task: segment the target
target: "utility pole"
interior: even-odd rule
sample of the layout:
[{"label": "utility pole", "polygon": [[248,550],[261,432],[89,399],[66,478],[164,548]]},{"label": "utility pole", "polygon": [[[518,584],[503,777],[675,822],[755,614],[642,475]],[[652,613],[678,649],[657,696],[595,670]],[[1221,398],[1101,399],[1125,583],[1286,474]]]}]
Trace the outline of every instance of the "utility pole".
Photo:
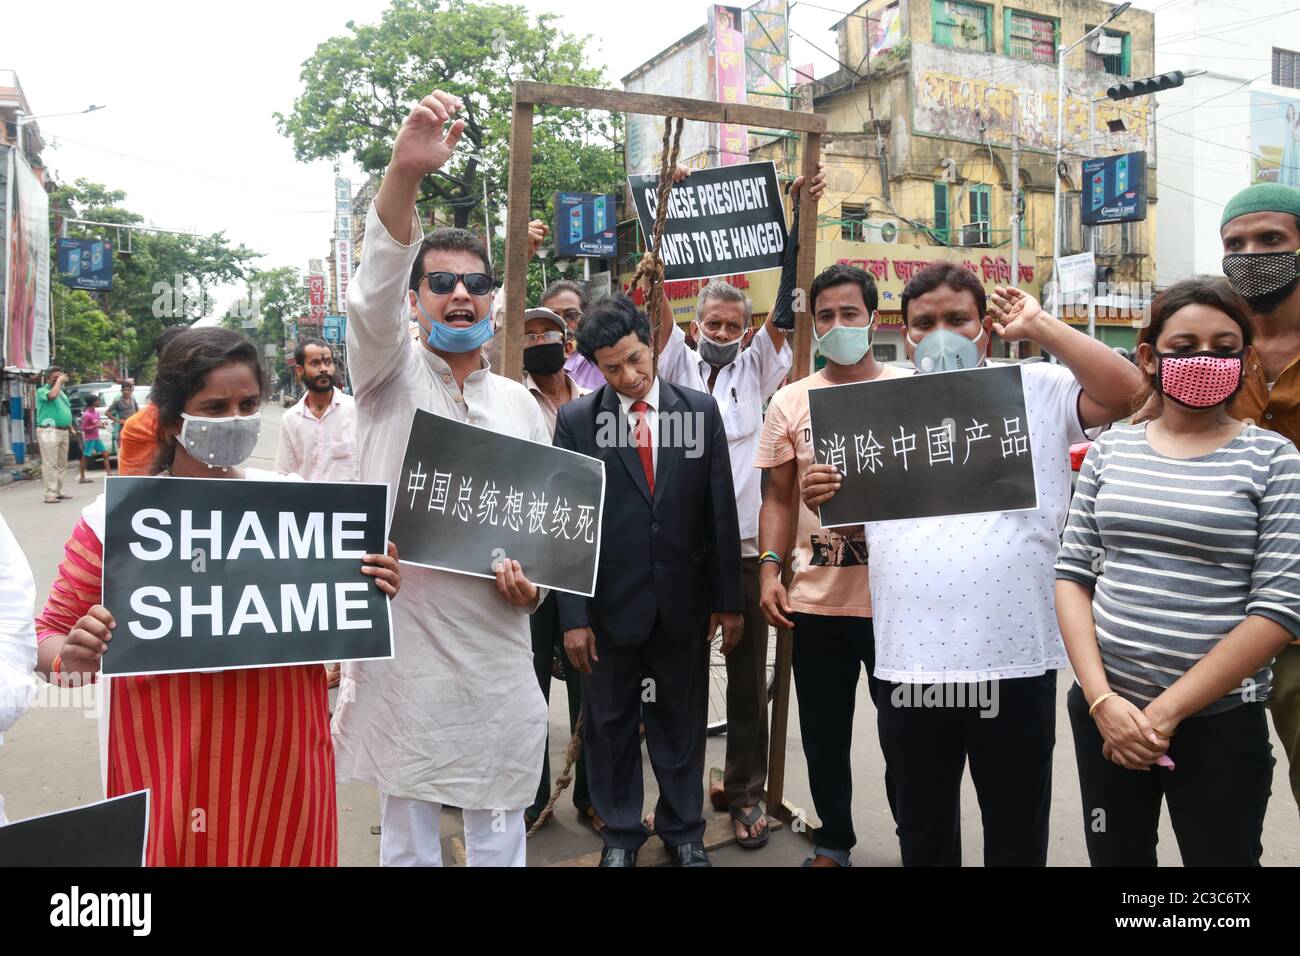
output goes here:
[{"label": "utility pole", "polygon": [[[1011,285],[1019,289],[1019,257],[1021,242],[1021,220],[1019,183],[1020,153],[1018,111],[1018,98],[1013,94],[1012,100],[1011,161],[1011,174],[1010,259]],[[1014,357],[1018,349],[1017,344],[1007,342],[1007,358]]]}]

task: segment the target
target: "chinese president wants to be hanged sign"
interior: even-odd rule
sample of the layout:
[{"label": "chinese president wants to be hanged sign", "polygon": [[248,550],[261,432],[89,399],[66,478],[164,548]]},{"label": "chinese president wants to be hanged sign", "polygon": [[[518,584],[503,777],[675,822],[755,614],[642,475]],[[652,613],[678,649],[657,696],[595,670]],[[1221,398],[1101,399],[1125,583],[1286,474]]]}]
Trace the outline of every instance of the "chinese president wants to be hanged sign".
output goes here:
[{"label": "chinese president wants to be hanged sign", "polygon": [[819,388],[810,391],[810,420],[817,463],[834,465],[843,477],[842,489],[819,509],[822,526],[831,527],[887,520],[1037,508],[1037,493],[1020,366],[1005,365]]},{"label": "chinese president wants to be hanged sign", "polygon": [[[660,254],[664,264],[666,280],[707,278],[782,268],[788,238],[783,203],[773,162],[760,162],[696,170],[669,191]],[[651,237],[656,214],[658,174],[629,176],[629,184],[644,237]]]},{"label": "chinese president wants to be hanged sign", "polygon": [[107,676],[315,663],[393,657],[388,599],[360,569],[363,556],[386,551],[387,487],[381,484],[123,477],[107,480],[103,603],[118,623],[102,661]]}]

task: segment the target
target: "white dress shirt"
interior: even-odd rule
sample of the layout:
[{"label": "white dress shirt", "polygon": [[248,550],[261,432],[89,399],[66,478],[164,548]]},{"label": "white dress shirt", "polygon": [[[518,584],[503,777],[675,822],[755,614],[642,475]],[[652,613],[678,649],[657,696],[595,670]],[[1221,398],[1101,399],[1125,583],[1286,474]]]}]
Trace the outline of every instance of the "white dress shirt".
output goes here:
[{"label": "white dress shirt", "polygon": [[356,410],[354,399],[335,387],[332,394],[332,400],[321,417],[317,418],[307,403],[309,392],[282,417],[275,469],[280,474],[295,474],[309,481],[356,482],[360,477],[357,453]]},{"label": "white dress shirt", "polygon": [[[660,381],[657,376],[653,381],[650,391],[643,399],[635,400],[616,390],[624,416],[630,416],[630,409],[635,401],[644,401],[649,407],[645,414],[645,418],[650,434],[652,454],[652,469],[656,475],[659,453],[659,435],[657,415],[660,404]],[[627,437],[630,442],[634,441],[634,434]]]},{"label": "white dress shirt", "polygon": [[[757,557],[758,516],[761,503],[761,473],[754,465],[762,429],[764,404],[780,387],[792,366],[792,349],[786,341],[778,353],[764,323],[754,336],[749,347],[741,351],[733,362],[719,369],[712,393],[720,409],[728,444],[743,556]],[[685,334],[675,325],[659,358],[658,371],[665,381],[708,393],[712,367],[686,344]]]},{"label": "white dress shirt", "polygon": [[[36,637],[34,624],[35,584],[29,564],[4,519],[0,516],[0,744],[3,744],[3,732],[12,726],[28,707],[35,687],[33,673],[36,663]],[[2,795],[0,795],[0,826],[6,822]]]},{"label": "white dress shirt", "polygon": [[[511,606],[501,597],[493,580],[406,564],[400,597],[392,602],[395,659],[345,663],[333,725],[338,780],[364,780],[383,793],[469,809],[522,810],[534,800],[547,738],[548,712],[534,669],[528,608]],[[408,277],[423,237],[418,218],[413,216],[410,244],[400,244],[386,231],[372,203],[367,218],[365,251],[348,289],[348,357],[356,404],[362,480],[385,482],[397,492],[411,423],[417,408],[517,438],[549,444],[551,437],[535,398],[519,383],[492,373],[485,365],[467,376],[462,391],[446,362],[408,334]]]}]

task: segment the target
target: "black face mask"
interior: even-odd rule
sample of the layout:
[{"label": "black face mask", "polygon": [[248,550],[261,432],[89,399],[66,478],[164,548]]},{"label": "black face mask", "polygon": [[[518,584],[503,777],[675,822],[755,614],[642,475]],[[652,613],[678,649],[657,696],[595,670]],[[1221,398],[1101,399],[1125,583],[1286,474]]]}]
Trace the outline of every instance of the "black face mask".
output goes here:
[{"label": "black face mask", "polygon": [[1255,311],[1264,313],[1271,312],[1289,296],[1295,287],[1300,274],[1296,252],[1250,253],[1236,253],[1225,255],[1222,262],[1223,270],[1233,288],[1244,297]]},{"label": "black face mask", "polygon": [[533,375],[548,375],[556,373],[562,369],[565,362],[564,345],[559,343],[537,345],[526,348],[523,352],[523,365],[525,370]]}]

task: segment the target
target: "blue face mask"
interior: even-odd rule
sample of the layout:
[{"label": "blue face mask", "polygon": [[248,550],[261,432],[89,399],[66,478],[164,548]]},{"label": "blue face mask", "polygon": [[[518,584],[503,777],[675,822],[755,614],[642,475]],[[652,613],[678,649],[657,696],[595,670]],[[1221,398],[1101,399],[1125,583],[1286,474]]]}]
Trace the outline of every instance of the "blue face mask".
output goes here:
[{"label": "blue face mask", "polygon": [[470,352],[480,348],[493,337],[490,313],[481,320],[468,327],[456,328],[434,320],[424,308],[417,295],[416,304],[420,312],[430,324],[427,342],[435,350],[450,353],[461,353]]},{"label": "blue face mask", "polygon": [[940,328],[930,333],[918,342],[912,339],[909,332],[908,340],[915,348],[913,361],[917,369],[923,373],[959,370],[974,368],[981,364],[981,355],[976,343],[984,336],[982,328],[979,338],[974,340],[945,328]]}]

